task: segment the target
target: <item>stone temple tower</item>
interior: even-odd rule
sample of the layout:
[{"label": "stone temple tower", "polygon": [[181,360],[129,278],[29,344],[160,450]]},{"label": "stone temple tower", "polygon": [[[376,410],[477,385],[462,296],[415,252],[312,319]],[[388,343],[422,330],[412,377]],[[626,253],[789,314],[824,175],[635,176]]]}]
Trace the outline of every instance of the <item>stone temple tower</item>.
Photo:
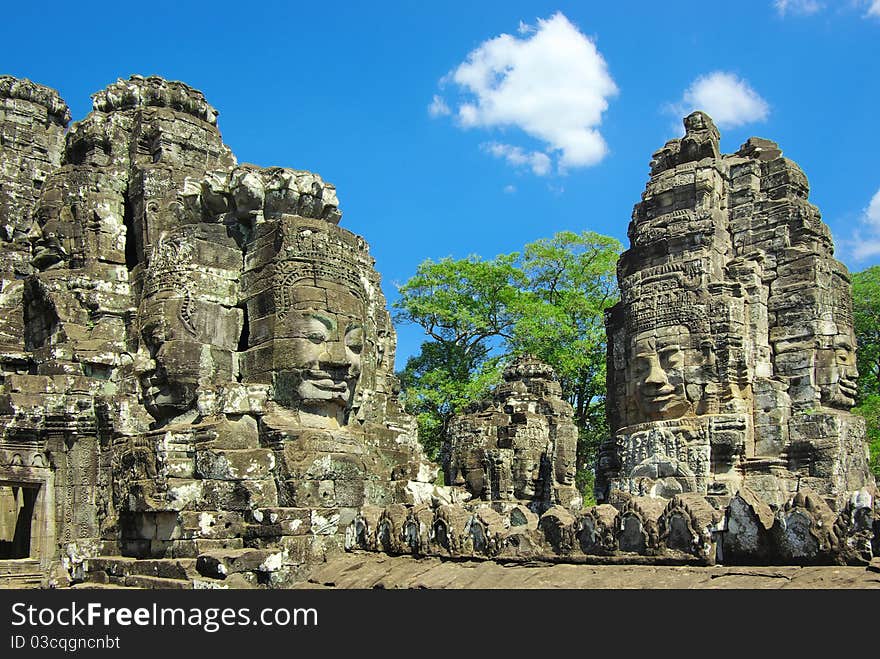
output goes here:
[{"label": "stone temple tower", "polygon": [[752,137],[733,155],[720,154],[718,131],[706,113],[695,112],[684,119],[685,137],[671,141],[653,155],[650,179],[628,227],[630,245],[617,266],[621,300],[607,315],[608,353],[608,413],[613,436],[602,449],[597,480],[597,499],[611,501],[615,492],[668,498],[688,491],[705,495],[722,505],[746,487],[765,504],[777,509],[799,491],[810,490],[836,511],[842,509],[852,492],[871,484],[863,420],[852,414],[857,380],[850,277],[845,267],[833,257],[832,237],[817,208],[808,201],[809,187],[806,176],[773,142]]},{"label": "stone temple tower", "polygon": [[394,374],[395,333],[367,241],[343,228],[335,187],[309,171],[238,164],[216,126],[218,113],[199,91],[177,81],[133,75],[93,95],[93,112],[67,129],[69,110],[54,89],[0,75],[0,470],[0,585],[61,584],[84,579],[87,568],[119,584],[168,585],[119,572],[117,559],[180,562],[187,580],[228,574],[226,562],[237,562],[248,585],[283,586],[342,545],[345,529],[361,504],[413,503],[431,495],[436,468],[423,459],[413,420],[400,406]]}]

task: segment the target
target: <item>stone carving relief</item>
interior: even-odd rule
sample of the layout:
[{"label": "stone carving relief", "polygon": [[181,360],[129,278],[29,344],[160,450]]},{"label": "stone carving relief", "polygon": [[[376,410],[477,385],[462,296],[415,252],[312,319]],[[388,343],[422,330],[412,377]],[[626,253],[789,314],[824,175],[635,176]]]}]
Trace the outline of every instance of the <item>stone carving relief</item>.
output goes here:
[{"label": "stone carving relief", "polygon": [[[859,465],[844,476],[829,464],[819,467],[828,440],[836,445],[835,455],[851,453],[852,442],[843,435],[821,431],[807,440],[813,426],[844,423],[855,400],[856,372],[849,275],[834,257],[829,233],[816,208],[809,203],[807,178],[772,142],[752,137],[732,156],[719,153],[719,133],[706,113],[695,112],[684,119],[685,137],[668,142],[651,160],[651,178],[629,224],[630,247],[617,265],[622,301],[605,317],[609,340],[608,413],[615,437],[606,443],[599,460],[596,494],[600,501],[611,500],[615,489],[632,495],[667,496],[677,491],[724,497],[733,495],[745,482],[768,503],[778,505],[796,492],[805,469],[829,474],[825,480],[811,481],[811,486],[836,505],[871,479],[861,450],[855,458]],[[659,431],[678,437],[675,441],[649,442],[644,438]],[[687,428],[699,428],[700,442],[692,445]]]},{"label": "stone carving relief", "polygon": [[504,372],[504,383],[497,388],[491,401],[487,401],[471,413],[458,416],[451,422],[448,441],[445,447],[447,482],[462,486],[476,499],[513,504],[522,501],[541,513],[556,503],[573,509],[580,505],[581,497],[575,485],[577,442],[577,431],[570,405],[561,399],[561,388],[551,367],[529,356],[523,356],[514,360]]},{"label": "stone carving relief", "polygon": [[[55,92],[30,82],[0,77],[0,103],[25,118],[34,134],[14,147],[30,178],[17,180],[22,167],[2,170],[16,199],[2,200],[4,226],[15,217],[16,233],[0,244],[3,302],[25,311],[22,328],[0,325],[1,399],[6,422],[0,449],[23,436],[40,447],[54,485],[61,526],[47,546],[46,561],[63,554],[73,574],[82,572],[82,558],[100,552],[138,557],[193,556],[216,548],[241,549],[246,524],[263,525],[263,510],[291,522],[261,533],[259,542],[284,548],[285,560],[272,578],[280,585],[303,565],[340,546],[346,523],[362,503],[416,502],[432,495],[435,469],[423,459],[412,421],[397,403],[393,360],[396,341],[377,274],[365,240],[341,228],[335,187],[308,171],[238,165],[217,130],[217,113],[198,91],[178,82],[136,76],[115,83],[93,97],[93,112],[63,133],[70,114]],[[206,519],[228,519],[223,531],[211,528]]]},{"label": "stone carving relief", "polygon": [[125,585],[156,585],[141,573],[118,575],[119,558],[188,560],[202,576],[246,586],[289,586],[348,540],[365,548],[456,556],[567,557],[573,554],[673,555],[706,564],[714,561],[719,534],[733,531],[732,555],[822,560],[837,554],[862,559],[874,551],[877,492],[867,468],[864,422],[850,413],[857,379],[849,274],[833,257],[831,235],[809,198],[807,177],[772,142],[752,137],[734,154],[720,154],[719,132],[701,111],[685,118],[685,134],[654,153],[649,183],[629,225],[630,248],[618,262],[621,302],[607,314],[609,436],[598,456],[596,492],[600,505],[583,512],[575,481],[578,432],[551,367],[525,355],[512,362],[491,398],[453,421],[445,449],[446,488],[433,485],[438,468],[423,459],[414,421],[398,403],[394,364],[396,338],[373,259],[364,239],[338,226],[341,216],[335,187],[308,171],[238,164],[217,129],[217,114],[201,93],[182,83],[138,76],[116,82],[94,96],[92,113],[66,130],[70,112],[55,91],[27,81],[0,75],[0,221],[0,558],[34,562],[42,585],[86,579],[90,571]]}]

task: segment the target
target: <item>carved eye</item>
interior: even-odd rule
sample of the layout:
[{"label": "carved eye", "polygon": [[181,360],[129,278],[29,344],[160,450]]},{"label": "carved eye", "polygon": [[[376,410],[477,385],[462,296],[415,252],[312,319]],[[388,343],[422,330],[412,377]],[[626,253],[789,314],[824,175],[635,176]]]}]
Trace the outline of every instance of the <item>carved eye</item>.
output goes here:
[{"label": "carved eye", "polygon": [[316,344],[322,343],[326,340],[326,336],[324,333],[317,331],[313,331],[308,334],[306,338],[307,338],[312,342]]},{"label": "carved eye", "polygon": [[674,369],[680,367],[682,363],[682,352],[678,349],[671,349],[662,352],[661,357],[662,363],[664,367],[664,370]]},{"label": "carved eye", "polygon": [[359,355],[363,349],[363,331],[361,327],[350,328],[346,334],[345,341],[346,347],[352,352]]},{"label": "carved eye", "polygon": [[638,377],[644,377],[650,372],[651,368],[651,363],[649,359],[645,358],[637,358],[635,364],[635,375]]}]

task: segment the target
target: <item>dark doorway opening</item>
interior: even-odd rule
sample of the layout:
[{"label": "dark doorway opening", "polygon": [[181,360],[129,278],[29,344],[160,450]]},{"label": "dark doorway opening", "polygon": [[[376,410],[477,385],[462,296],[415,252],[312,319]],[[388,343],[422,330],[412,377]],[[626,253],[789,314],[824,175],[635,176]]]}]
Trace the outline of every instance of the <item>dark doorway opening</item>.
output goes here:
[{"label": "dark doorway opening", "polygon": [[15,484],[0,484],[0,559],[18,559],[30,557],[32,536],[31,537],[34,514],[38,491],[38,487]]},{"label": "dark doorway opening", "polygon": [[130,273],[139,263],[139,253],[136,233],[134,227],[134,214],[132,204],[130,200],[126,198],[124,204],[124,224],[126,232],[125,241],[125,255],[126,267]]},{"label": "dark doorway opening", "polygon": [[249,346],[249,320],[247,303],[239,306],[243,312],[243,324],[238,343],[237,350],[239,352],[243,352],[247,350]]}]

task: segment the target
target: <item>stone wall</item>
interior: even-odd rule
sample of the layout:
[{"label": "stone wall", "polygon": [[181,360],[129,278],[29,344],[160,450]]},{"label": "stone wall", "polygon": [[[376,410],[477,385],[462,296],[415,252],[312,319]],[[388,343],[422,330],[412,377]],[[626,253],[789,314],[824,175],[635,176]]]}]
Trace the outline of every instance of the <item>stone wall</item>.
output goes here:
[{"label": "stone wall", "polygon": [[854,492],[872,484],[862,419],[851,414],[857,380],[850,280],[845,267],[833,257],[832,238],[816,207],[808,201],[809,188],[805,174],[770,141],[752,137],[734,155],[720,155],[718,131],[708,116],[698,111],[684,119],[686,134],[654,154],[649,182],[629,226],[630,245],[617,266],[622,301],[608,313],[608,414],[614,436],[603,449],[595,491],[600,502],[612,500],[614,489],[638,496],[665,496],[693,492],[716,497],[722,505],[746,485],[776,510],[799,491],[811,491],[839,512]]},{"label": "stone wall", "polygon": [[[236,552],[235,565],[249,565],[252,582],[274,586],[291,582],[307,565],[342,547],[344,529],[362,504],[418,503],[432,492],[436,468],[423,460],[413,422],[399,406],[393,364],[396,340],[374,263],[364,239],[338,226],[341,217],[335,187],[309,171],[238,165],[217,129],[217,114],[201,93],[180,82],[134,76],[93,95],[93,112],[65,132],[69,112],[54,90],[11,78],[0,78],[3,129],[2,290],[0,414],[5,424],[0,439],[0,480],[14,538],[14,552],[41,559],[44,581],[66,582],[100,574],[129,563],[99,562],[100,555],[129,560],[192,560],[209,572],[229,562],[207,552]],[[30,547],[23,549],[17,521],[29,509],[35,533]]]},{"label": "stone wall", "polygon": [[808,197],[807,177],[770,141],[752,137],[733,155],[720,154],[720,136],[709,116],[697,111],[684,120],[686,134],[654,154],[649,182],[629,226],[630,247],[617,264],[621,300],[608,314],[607,410],[613,436],[600,448],[596,484],[597,506],[581,509],[579,500],[557,496],[564,489],[547,487],[559,459],[554,430],[571,423],[571,412],[539,365],[530,362],[521,374],[515,363],[492,399],[450,423],[446,475],[473,499],[460,504],[364,509],[349,529],[349,548],[405,554],[578,563],[864,564],[880,551],[880,501],[868,465],[864,421],[851,413],[857,377],[849,274],[833,257],[832,237]]}]

